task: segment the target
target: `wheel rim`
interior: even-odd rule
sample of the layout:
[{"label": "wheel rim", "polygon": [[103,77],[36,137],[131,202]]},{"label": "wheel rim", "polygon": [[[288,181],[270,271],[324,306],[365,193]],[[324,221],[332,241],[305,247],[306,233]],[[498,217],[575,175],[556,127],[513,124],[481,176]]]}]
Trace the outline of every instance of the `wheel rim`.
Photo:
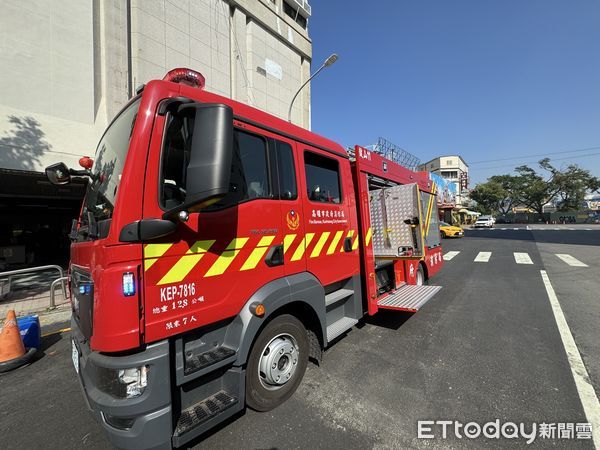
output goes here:
[{"label": "wheel rim", "polygon": [[263,387],[269,390],[274,390],[279,389],[292,379],[298,367],[299,348],[295,338],[288,334],[281,334],[274,337],[264,348],[261,355],[258,366],[258,371],[259,379]]}]

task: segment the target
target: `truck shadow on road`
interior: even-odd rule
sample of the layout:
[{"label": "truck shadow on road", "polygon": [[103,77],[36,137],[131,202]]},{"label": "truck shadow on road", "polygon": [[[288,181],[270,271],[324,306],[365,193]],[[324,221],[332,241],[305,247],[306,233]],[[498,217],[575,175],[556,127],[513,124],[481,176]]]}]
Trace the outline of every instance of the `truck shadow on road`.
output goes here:
[{"label": "truck shadow on road", "polygon": [[414,313],[402,311],[383,310],[379,310],[375,316],[368,316],[362,321],[357,324],[357,328],[362,328],[367,324],[392,330],[397,330],[408,320],[412,317]]}]

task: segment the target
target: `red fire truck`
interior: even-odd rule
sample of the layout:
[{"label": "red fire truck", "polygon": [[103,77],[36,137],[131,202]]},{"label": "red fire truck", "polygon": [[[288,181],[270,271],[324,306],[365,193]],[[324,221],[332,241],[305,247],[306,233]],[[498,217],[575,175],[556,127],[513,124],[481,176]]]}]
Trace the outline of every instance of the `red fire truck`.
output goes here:
[{"label": "red fire truck", "polygon": [[188,69],[174,69],[163,79],[147,83],[112,121],[100,141],[93,161],[85,156],[78,171],[58,162],[45,170],[51,182],[64,185],[74,177],[87,177],[88,187],[80,216],[73,226],[69,280],[72,309],[72,358],[87,404],[115,446],[123,448],[169,448],[183,445],[248,406],[259,411],[269,411],[288,399],[300,384],[309,359],[320,361],[323,351],[364,317],[384,308],[415,312],[440,289],[426,283],[443,265],[434,185],[424,172],[413,172],[358,145],[352,152],[329,140],[257,109],[205,91],[203,75]]}]

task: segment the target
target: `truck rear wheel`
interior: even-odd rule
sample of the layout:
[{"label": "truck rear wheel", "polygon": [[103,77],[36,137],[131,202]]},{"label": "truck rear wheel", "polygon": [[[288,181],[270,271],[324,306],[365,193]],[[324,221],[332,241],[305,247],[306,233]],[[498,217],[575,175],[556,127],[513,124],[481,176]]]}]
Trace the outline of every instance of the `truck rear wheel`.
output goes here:
[{"label": "truck rear wheel", "polygon": [[309,345],[307,333],[303,324],[292,315],[285,314],[277,317],[267,324],[256,340],[249,355],[246,373],[246,404],[251,408],[258,411],[268,411],[278,406],[288,399],[295,391],[299,385],[305,372],[308,360]]},{"label": "truck rear wheel", "polygon": [[423,267],[421,264],[419,264],[416,275],[416,284],[419,285],[425,285],[426,283],[426,279]]}]

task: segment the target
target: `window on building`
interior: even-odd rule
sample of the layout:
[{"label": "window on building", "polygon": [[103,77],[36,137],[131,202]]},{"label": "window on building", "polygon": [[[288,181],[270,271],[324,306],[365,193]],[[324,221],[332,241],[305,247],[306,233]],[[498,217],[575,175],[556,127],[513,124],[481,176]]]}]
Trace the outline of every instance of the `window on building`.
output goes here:
[{"label": "window on building", "polygon": [[458,172],[456,171],[441,171],[440,175],[444,178],[451,179],[457,179],[458,177]]},{"label": "window on building", "polygon": [[307,186],[307,194],[309,199],[316,202],[333,203],[341,203],[341,195],[339,169],[339,164],[337,160],[320,155],[309,151],[305,151],[304,156],[305,167]]},{"label": "window on building", "polygon": [[307,19],[299,13],[298,7],[295,8],[290,5],[284,0],[283,3],[283,9],[285,14],[291,18],[303,28],[306,29],[307,25]]},{"label": "window on building", "polygon": [[280,141],[276,141],[277,157],[277,169],[279,188],[280,199],[287,200],[292,200],[297,198],[297,191],[295,169],[292,147],[288,144]]}]

